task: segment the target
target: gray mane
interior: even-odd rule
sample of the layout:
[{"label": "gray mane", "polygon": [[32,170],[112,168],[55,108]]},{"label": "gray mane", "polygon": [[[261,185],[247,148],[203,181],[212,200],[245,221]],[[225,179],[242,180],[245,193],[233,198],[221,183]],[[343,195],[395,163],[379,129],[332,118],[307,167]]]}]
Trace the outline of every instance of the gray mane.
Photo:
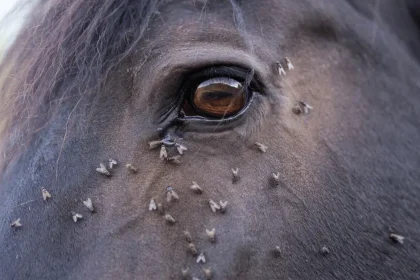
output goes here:
[{"label": "gray mane", "polygon": [[56,113],[60,104],[70,97],[86,98],[86,92],[93,93],[97,91],[109,72],[120,62],[129,55],[142,37],[160,2],[156,0],[94,0],[90,1],[80,0],[73,1],[63,0],[55,1],[40,1],[33,11],[13,45],[0,66],[0,76],[10,78],[0,82],[1,101],[0,116],[0,131],[4,160],[6,162],[16,155],[22,145],[26,145],[32,135],[41,130]]}]

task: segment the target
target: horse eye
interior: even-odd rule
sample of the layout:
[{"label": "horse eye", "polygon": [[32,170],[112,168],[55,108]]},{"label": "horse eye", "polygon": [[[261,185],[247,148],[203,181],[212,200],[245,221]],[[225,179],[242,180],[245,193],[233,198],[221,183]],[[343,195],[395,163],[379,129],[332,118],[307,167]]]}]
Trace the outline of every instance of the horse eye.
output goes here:
[{"label": "horse eye", "polygon": [[182,109],[184,116],[194,116],[209,117],[214,119],[218,119],[233,116],[245,108],[249,100],[248,88],[243,86],[241,83],[234,79],[223,77],[218,77],[202,81],[187,97],[186,95]]}]

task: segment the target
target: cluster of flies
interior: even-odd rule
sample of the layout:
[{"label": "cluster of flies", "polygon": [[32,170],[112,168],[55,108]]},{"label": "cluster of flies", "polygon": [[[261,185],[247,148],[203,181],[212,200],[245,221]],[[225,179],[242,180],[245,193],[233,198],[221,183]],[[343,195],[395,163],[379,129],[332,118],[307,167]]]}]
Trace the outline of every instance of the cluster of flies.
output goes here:
[{"label": "cluster of flies", "polygon": [[[160,151],[159,158],[168,162],[178,164],[180,163],[180,158],[188,148],[176,142],[168,136],[163,139],[149,142],[149,149],[156,149],[160,147]],[[196,259],[196,263],[206,263],[206,258],[204,252],[199,253],[195,244],[194,243],[190,233],[185,229],[184,234],[185,238],[188,243],[188,250]],[[176,219],[168,213],[166,213],[162,203],[157,203],[153,197],[149,203],[148,207],[149,211],[158,211],[164,218],[168,224],[176,224]],[[225,213],[228,205],[228,201],[219,200],[218,202],[212,199],[208,199],[208,204],[212,212],[215,213],[219,211],[221,213]],[[175,200],[179,200],[179,196],[173,187],[169,186],[166,189],[166,201],[169,203]],[[197,194],[203,194],[203,189],[197,182],[192,181],[190,188],[191,191]],[[206,229],[206,234],[210,242],[215,242],[216,238],[216,229],[212,228],[211,230]],[[240,178],[239,173],[239,168],[232,168],[232,182],[234,183],[238,182]],[[262,143],[256,142],[255,145],[263,154],[267,151],[268,147]],[[212,276],[211,268],[203,268],[204,275],[206,279],[210,279]],[[182,268],[182,276],[185,278],[189,277],[189,268]],[[179,154],[171,156],[168,156],[168,150],[174,150]],[[272,176],[276,182],[279,180],[279,173],[273,173]],[[198,278],[193,277],[192,279],[198,280]]]},{"label": "cluster of flies", "polygon": [[[303,101],[297,101],[292,108],[292,112],[296,114],[297,115],[307,115],[314,108],[307,103]],[[287,57],[281,62],[277,61],[275,64],[276,70],[280,76],[286,76],[286,72],[285,68],[289,71],[294,69],[293,65],[288,57]]]},{"label": "cluster of flies", "polygon": [[[95,212],[95,210],[91,199],[89,198],[85,199],[87,200],[82,201],[83,205],[91,212]],[[46,201],[53,198],[49,191],[45,190],[47,189],[43,187],[44,188],[41,188],[42,199],[45,201]],[[71,216],[74,222],[79,222],[77,221],[83,218],[83,216],[82,215],[74,211],[71,211]],[[22,226],[21,219],[19,218],[9,225],[13,228],[17,228]]]},{"label": "cluster of flies", "polygon": [[[189,231],[184,229],[183,233],[184,237],[188,244],[187,249],[190,254],[195,258],[197,264],[206,264],[206,257],[204,252],[199,252],[197,248]],[[156,211],[160,213],[164,218],[168,224],[172,225],[176,223],[176,221],[174,217],[168,213],[166,213],[162,203],[157,203],[153,197],[149,203],[148,207],[149,211]],[[169,203],[176,201],[180,199],[180,197],[173,187],[168,186],[165,192],[166,202]],[[226,201],[220,201],[220,203],[217,203],[210,199],[209,202],[210,209],[214,212],[220,210],[221,213],[225,213],[228,202]],[[199,186],[197,182],[193,181],[190,187],[190,191],[200,196],[203,192],[203,188]],[[216,229],[212,228],[211,230],[207,229],[206,230],[207,239],[213,244],[216,240]],[[212,272],[210,268],[203,268],[203,273],[206,279],[211,279],[212,275]],[[181,269],[182,275],[185,280],[190,276],[190,272],[188,267]],[[199,279],[194,277],[191,279]]]},{"label": "cluster of flies", "polygon": [[286,56],[282,62],[277,61],[275,64],[276,65],[276,69],[279,75],[282,76],[286,76],[286,72],[284,68],[285,66],[287,70],[293,70],[294,68],[294,67],[289,58],[287,57]]},{"label": "cluster of flies", "polygon": [[[182,144],[178,143],[168,135],[166,137],[160,140],[157,140],[149,142],[149,147],[152,151],[152,149],[160,148],[159,158],[169,163],[175,164],[179,164],[181,163],[180,159],[186,150],[187,152],[187,147]],[[172,150],[176,151],[176,154],[172,155],[170,155]]]},{"label": "cluster of flies", "polygon": [[[177,143],[168,137],[167,137],[162,140],[153,141],[149,142],[150,149],[156,149],[160,146],[160,159],[163,160],[171,161],[167,151],[169,147],[174,147],[179,154],[178,156],[182,155],[187,149],[185,146]],[[196,262],[206,264],[205,252],[199,252],[188,230],[184,230],[183,234],[188,244],[188,251],[192,256],[196,258]],[[173,225],[178,221],[170,214],[165,212],[163,204],[158,202],[153,198],[149,202],[148,207],[149,211],[157,211],[162,215],[168,224]],[[228,201],[208,199],[207,201],[210,209],[213,213],[219,212],[221,213],[225,213],[228,205]],[[181,198],[172,186],[168,186],[165,191],[166,201],[168,203],[179,200]],[[194,193],[200,195],[204,192],[202,187],[195,181],[193,181],[189,189]],[[206,234],[209,241],[213,243],[216,241],[216,229],[212,228],[211,230],[206,229]],[[232,174],[232,183],[238,182],[240,178],[239,168],[231,168]],[[253,145],[262,153],[266,153],[268,149],[268,146],[258,142]],[[212,272],[210,268],[203,268],[204,275],[206,279],[210,279],[212,276]],[[182,268],[181,271],[185,280],[190,276],[189,268]],[[271,176],[274,182],[278,183],[280,174],[274,172]],[[192,279],[198,280],[198,278],[193,277]]]},{"label": "cluster of flies", "polygon": [[[168,135],[165,138],[149,142],[149,148],[152,150],[160,147],[159,158],[173,164],[179,164],[181,163],[180,159],[184,152],[188,150],[186,146],[177,142]],[[99,173],[109,177],[112,176],[112,169],[119,163],[114,159],[109,159],[108,167],[104,164],[102,162],[96,170]],[[210,207],[213,212],[219,210],[223,213],[226,209],[227,203],[222,201],[218,203],[210,199],[209,202]],[[232,168],[232,180],[234,184],[239,180],[239,168]],[[162,204],[155,205],[153,199],[149,205],[149,209],[156,209],[163,213],[163,208]],[[286,75],[286,73],[281,62],[277,62],[276,65],[279,75]],[[92,212],[94,212],[93,204],[90,198],[82,203]],[[294,69],[294,67],[290,60],[286,57],[283,63],[288,70]],[[76,222],[84,217],[76,212],[72,211],[71,214],[73,221]],[[44,201],[51,198],[51,194],[44,188],[42,188],[42,196]],[[260,151],[264,153],[267,151],[268,147],[261,143],[256,142],[255,144]],[[299,103],[303,113],[312,108],[304,102],[299,102]],[[191,189],[198,193],[202,193],[201,187],[194,181]],[[139,171],[130,163],[125,166],[131,173],[136,173]],[[177,195],[173,189],[169,189],[167,192],[168,197],[178,199]],[[271,177],[274,184],[278,184],[279,180],[279,173],[273,173]],[[11,224],[11,228],[17,228],[22,226],[19,218]],[[164,218],[171,223],[175,223],[176,221],[171,215],[167,214]],[[177,154],[169,156],[171,150],[176,150]]]},{"label": "cluster of flies", "polygon": [[[100,165],[96,170],[97,172],[106,176],[111,176],[111,170],[118,164],[116,160],[114,159],[109,159],[108,169],[103,163],[100,163]],[[91,198],[87,198],[86,200],[82,200],[83,205],[92,213],[94,213],[95,209],[92,201]],[[44,187],[42,188],[41,189],[42,199],[45,201],[52,199],[52,196],[48,190]],[[71,217],[72,219],[75,223],[82,219],[83,219],[83,215],[75,211],[71,211]],[[17,228],[22,226],[21,219],[19,218],[9,225],[13,228]],[[131,164],[128,164],[127,167],[129,170],[133,172],[130,167],[132,167]]]},{"label": "cluster of flies", "polygon": [[[186,146],[175,141],[169,135],[162,139],[148,142],[150,150],[160,148],[159,158],[164,161],[174,164],[181,164],[180,157],[188,150]],[[206,264],[206,258],[204,252],[199,253],[188,230],[184,230],[183,234],[188,244],[188,251],[196,258],[196,262]],[[162,215],[169,225],[177,222],[174,217],[165,211],[162,203],[158,203],[152,198],[148,206],[149,211],[157,211]],[[95,171],[106,176],[111,176],[113,168],[119,163],[114,159],[109,159],[108,167],[101,163]],[[295,69],[289,58],[286,57],[282,63],[276,62],[276,70],[280,76],[285,76],[286,72],[285,67],[288,71]],[[213,213],[220,212],[225,214],[228,202],[220,200],[219,203],[209,198],[208,203],[210,208]],[[292,109],[293,113],[306,115],[313,109],[310,105],[302,101],[297,101]],[[179,200],[179,196],[172,186],[168,186],[165,193],[167,202],[169,203],[174,200]],[[206,229],[207,239],[213,244],[216,240],[216,228],[210,230]],[[390,233],[389,238],[396,243],[403,244],[404,237],[394,233]],[[197,194],[203,194],[203,189],[193,180],[190,190]],[[91,212],[96,212],[91,199],[87,198],[86,200],[82,201],[84,206]],[[235,183],[239,181],[239,168],[232,168],[232,182]],[[263,153],[267,152],[268,146],[258,142],[253,143],[259,151]],[[274,185],[278,185],[280,180],[280,173],[271,173],[271,180]],[[46,201],[53,197],[44,187],[41,190],[43,200]],[[83,218],[82,214],[72,211],[71,214],[74,223]],[[212,273],[211,268],[203,268],[203,272],[206,279],[211,279]],[[18,228],[22,226],[21,219],[19,218],[9,225],[13,228]],[[190,276],[189,268],[182,268],[181,272],[185,280]],[[320,254],[327,256],[331,251],[324,245],[320,250]],[[131,164],[126,164],[126,168],[132,173],[136,173],[139,171]],[[275,246],[274,254],[278,255],[282,254],[279,246]],[[193,280],[199,280],[198,278],[192,277]],[[176,150],[176,154],[172,153]]]},{"label": "cluster of flies", "polygon": [[[100,166],[95,170],[99,173],[109,177],[112,176],[112,172],[111,174],[113,168],[118,165],[118,162],[114,159],[109,159],[108,168],[102,163],[100,163]],[[139,171],[133,165],[129,163],[130,164],[126,164],[126,168],[131,172],[133,173],[137,173]]]}]

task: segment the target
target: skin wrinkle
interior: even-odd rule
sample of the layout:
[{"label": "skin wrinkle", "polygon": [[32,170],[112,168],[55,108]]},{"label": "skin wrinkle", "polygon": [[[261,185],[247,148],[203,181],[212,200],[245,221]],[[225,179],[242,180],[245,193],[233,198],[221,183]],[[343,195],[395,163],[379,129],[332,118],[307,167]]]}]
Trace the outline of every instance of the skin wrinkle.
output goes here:
[{"label": "skin wrinkle", "polygon": [[[50,183],[55,177],[54,163],[59,152],[67,117],[79,99],[78,94],[64,101],[56,118],[39,134],[29,150],[0,181],[0,243],[3,253],[0,259],[0,271],[9,278],[78,279],[177,279],[181,277],[181,268],[188,266],[192,276],[203,278],[202,267],[211,267],[215,279],[414,279],[418,276],[419,222],[415,219],[418,208],[419,154],[416,144],[420,142],[415,106],[418,102],[416,78],[420,72],[400,42],[378,27],[377,43],[383,35],[390,42],[370,49],[368,31],[353,29],[360,16],[352,7],[342,1],[250,1],[239,3],[247,29],[247,37],[255,52],[249,53],[233,22],[231,5],[227,2],[207,1],[202,5],[181,1],[173,1],[159,10],[160,16],[154,21],[133,54],[109,74],[98,94],[87,98],[75,109],[72,120],[76,122],[86,116],[85,105],[90,109],[87,125],[70,133],[62,151],[57,184]],[[174,96],[186,70],[197,65],[238,64],[254,68],[266,87],[266,94],[259,97],[244,121],[223,132],[207,132],[199,126],[186,128],[181,143],[188,147],[178,167],[159,160],[159,150],[149,150],[148,141],[157,139],[158,113],[170,96]],[[185,228],[189,231],[198,250],[206,255],[207,265],[198,265],[189,252],[182,232]],[[289,56],[296,69],[281,77],[274,72],[273,63]],[[147,210],[151,197],[178,221],[170,227],[159,213]],[[296,100],[305,100],[315,108],[310,114],[302,117],[292,114],[291,109]],[[94,171],[100,162],[106,163],[112,157],[120,163],[108,178]],[[229,201],[226,214],[211,212],[207,199]],[[407,238],[401,247],[388,240],[389,226]],[[180,197],[179,201],[165,203],[165,188],[172,185]],[[280,185],[274,188],[267,182],[272,172],[280,172]],[[91,214],[80,201],[91,197],[97,213]],[[217,242],[208,242],[205,229],[217,228]],[[204,189],[200,196],[188,189],[193,179]],[[22,218],[23,226],[16,232],[8,226],[17,217]],[[257,141],[268,145],[268,153],[261,153],[252,144]],[[46,202],[41,199],[41,187],[46,187],[53,197]],[[78,224],[72,221],[70,211],[80,212],[84,218]],[[391,78],[405,73],[409,82],[405,86]],[[233,185],[231,170],[239,167],[240,181]],[[133,175],[123,166],[131,162],[140,171]],[[328,256],[319,255],[321,246],[327,246],[331,252]],[[392,51],[403,54],[399,68]],[[272,256],[275,245],[282,249],[279,257]],[[34,198],[35,202],[11,208]],[[96,106],[88,106],[94,97]]]}]

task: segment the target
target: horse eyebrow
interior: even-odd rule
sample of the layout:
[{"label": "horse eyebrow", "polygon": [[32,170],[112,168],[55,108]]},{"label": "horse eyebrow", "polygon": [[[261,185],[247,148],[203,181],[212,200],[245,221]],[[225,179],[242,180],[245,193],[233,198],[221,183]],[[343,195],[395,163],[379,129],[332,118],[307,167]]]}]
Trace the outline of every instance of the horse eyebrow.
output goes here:
[{"label": "horse eyebrow", "polygon": [[[175,86],[173,81],[179,81],[184,80],[188,74],[197,70],[215,66],[235,66],[243,69],[247,69],[251,71],[250,76],[255,77],[263,85],[269,84],[271,69],[269,65],[258,57],[242,49],[233,48],[230,46],[222,46],[214,42],[211,44],[197,45],[187,48],[182,45],[172,47],[170,51],[152,56],[149,61],[150,65],[146,68],[148,77],[147,84],[143,83],[141,92],[149,91],[153,92],[155,88],[160,88],[164,85],[170,85],[170,88],[180,86],[180,81]],[[174,98],[173,91],[166,93],[173,95],[158,98],[164,100]],[[142,72],[142,67],[139,72],[135,72],[134,76],[143,76]],[[165,89],[160,92],[166,92]],[[140,64],[144,63],[139,61]]]},{"label": "horse eyebrow", "polygon": [[186,48],[182,45],[173,47],[170,52],[160,53],[159,54],[155,67],[154,72],[159,73],[168,69],[172,72],[171,68],[178,68],[182,67],[197,68],[209,65],[232,64],[240,67],[249,69],[254,68],[259,72],[263,73],[266,67],[266,63],[259,59],[260,58],[244,50],[227,45],[228,46],[222,46],[217,42],[212,42],[214,43],[198,44],[191,48]]}]

